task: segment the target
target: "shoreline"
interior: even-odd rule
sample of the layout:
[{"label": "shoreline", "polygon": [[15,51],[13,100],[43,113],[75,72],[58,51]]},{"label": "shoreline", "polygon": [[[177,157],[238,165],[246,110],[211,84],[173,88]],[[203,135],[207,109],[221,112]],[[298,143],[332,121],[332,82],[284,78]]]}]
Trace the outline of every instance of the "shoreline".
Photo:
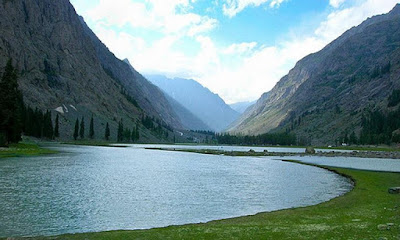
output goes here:
[{"label": "shoreline", "polygon": [[[205,223],[198,223],[141,230],[117,230],[113,231],[69,234],[47,237],[15,238],[10,239],[57,239],[134,239],[140,238],[149,239],[176,239],[205,239],[212,231],[213,239],[226,239],[238,235],[237,239],[262,239],[266,237],[273,239],[289,238],[302,239],[317,238],[321,239],[326,238],[338,239],[360,236],[366,239],[377,239],[381,237],[391,237],[387,239],[396,239],[392,237],[400,237],[400,195],[389,195],[386,188],[400,182],[400,173],[376,172],[323,166],[305,163],[294,160],[278,160],[281,161],[318,167],[335,173],[350,179],[353,183],[353,188],[349,191],[328,201],[309,206],[285,209],[268,212],[261,212],[256,214],[212,221]],[[351,228],[339,232],[332,225],[343,225]],[[384,186],[377,187],[375,183],[381,181],[386,178],[387,182]],[[365,219],[356,215],[365,212],[369,220],[364,224]],[[344,220],[349,215],[355,214],[349,223]],[[376,218],[376,216],[387,217],[386,222]],[[385,231],[381,230],[383,224],[387,224]],[[299,226],[298,222],[306,221]],[[352,226],[360,224],[360,228]],[[352,205],[354,211],[347,205]],[[335,219],[330,221],[330,215]],[[242,229],[239,234],[236,229]],[[380,195],[373,197],[373,193]],[[285,224],[283,228],[278,224]],[[372,214],[367,214],[373,209]],[[307,224],[307,220],[313,222]],[[390,209],[392,213],[385,210]],[[385,207],[381,207],[382,203]]]},{"label": "shoreline", "polygon": [[300,157],[305,156],[328,157],[347,157],[370,158],[395,159],[400,159],[400,152],[395,151],[391,152],[375,151],[363,151],[341,152],[336,151],[324,152],[318,151],[314,154],[308,153],[302,153],[268,152],[256,152],[251,150],[246,152],[240,151],[226,151],[222,150],[202,149],[190,149],[168,148],[144,148],[150,150],[168,151],[185,152],[203,154],[218,155],[244,157],[285,157],[298,156]]},{"label": "shoreline", "polygon": [[11,146],[7,148],[0,148],[0,160],[3,159],[19,157],[32,157],[44,155],[48,155],[60,153],[58,151],[52,150],[42,146],[38,143],[29,141],[30,142],[23,142],[16,144],[9,145]]}]

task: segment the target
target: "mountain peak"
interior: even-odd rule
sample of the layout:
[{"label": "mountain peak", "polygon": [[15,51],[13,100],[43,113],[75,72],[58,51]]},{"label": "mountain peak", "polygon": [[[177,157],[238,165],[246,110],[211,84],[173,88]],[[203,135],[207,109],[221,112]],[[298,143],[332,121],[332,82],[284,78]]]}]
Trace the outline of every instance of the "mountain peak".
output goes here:
[{"label": "mountain peak", "polygon": [[264,94],[258,101],[256,105],[242,115],[232,126],[229,131],[234,133],[251,134],[266,133],[270,131],[283,131],[295,133],[299,136],[306,136],[305,144],[317,145],[322,144],[331,144],[354,131],[354,134],[359,134],[363,128],[361,119],[367,109],[374,106],[385,113],[388,99],[394,90],[400,89],[400,81],[396,74],[399,70],[400,57],[398,45],[400,38],[400,4],[397,4],[390,13],[372,17],[348,31],[319,52],[310,55],[299,61],[293,69],[277,83],[268,96]]},{"label": "mountain peak", "polygon": [[400,3],[397,3],[393,9],[391,10],[389,14],[394,15],[400,15]]},{"label": "mountain peak", "polygon": [[190,111],[212,129],[217,132],[225,130],[225,128],[237,118],[239,114],[226,104],[223,99],[196,81],[191,79],[175,78],[172,79],[161,75],[147,75],[147,78],[153,83]]}]

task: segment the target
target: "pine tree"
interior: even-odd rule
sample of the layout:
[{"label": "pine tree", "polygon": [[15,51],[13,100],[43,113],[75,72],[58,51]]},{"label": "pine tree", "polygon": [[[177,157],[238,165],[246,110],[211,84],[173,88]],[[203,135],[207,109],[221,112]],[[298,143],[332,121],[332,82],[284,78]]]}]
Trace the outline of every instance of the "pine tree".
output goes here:
[{"label": "pine tree", "polygon": [[105,138],[108,142],[110,135],[110,130],[108,122],[107,122],[105,130]]},{"label": "pine tree", "polygon": [[133,127],[131,133],[131,137],[130,137],[132,142],[135,142],[136,140],[136,131],[135,127]]},{"label": "pine tree", "polygon": [[140,135],[138,125],[136,125],[135,134],[135,139],[137,142],[140,138]]},{"label": "pine tree", "polygon": [[54,136],[56,138],[60,137],[59,136],[59,116],[57,113],[55,121]]},{"label": "pine tree", "polygon": [[23,100],[21,91],[19,90],[18,81],[18,76],[17,71],[12,65],[12,60],[10,59],[7,63],[5,70],[0,82],[0,140],[0,145],[8,144],[13,142],[17,142],[21,140],[22,126],[22,112]]},{"label": "pine tree", "polygon": [[92,115],[90,123],[90,127],[89,134],[90,139],[93,139],[94,137],[94,124],[93,115]]},{"label": "pine tree", "polygon": [[82,140],[84,137],[85,132],[85,128],[84,117],[82,117],[80,125],[79,135]]},{"label": "pine tree", "polygon": [[52,139],[54,134],[53,128],[52,124],[51,113],[50,111],[46,111],[46,112],[43,117],[43,136],[48,139]]},{"label": "pine tree", "polygon": [[129,128],[126,128],[123,133],[123,139],[127,141],[130,141],[131,137],[131,132]]},{"label": "pine tree", "polygon": [[75,125],[74,134],[73,133],[74,140],[77,140],[78,136],[79,128],[79,121],[77,117]]},{"label": "pine tree", "polygon": [[124,137],[124,131],[123,124],[123,120],[121,119],[118,125],[117,137],[117,141],[120,142],[122,142]]}]

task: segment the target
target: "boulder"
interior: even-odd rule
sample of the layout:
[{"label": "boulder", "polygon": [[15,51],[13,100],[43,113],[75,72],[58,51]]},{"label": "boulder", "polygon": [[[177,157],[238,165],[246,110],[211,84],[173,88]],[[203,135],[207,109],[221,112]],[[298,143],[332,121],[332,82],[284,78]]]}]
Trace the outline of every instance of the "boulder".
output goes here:
[{"label": "boulder", "polygon": [[305,153],[310,154],[315,154],[316,152],[314,148],[312,147],[307,147],[305,151]]},{"label": "boulder", "polygon": [[400,187],[391,187],[393,188],[389,188],[388,192],[391,194],[400,194]]}]

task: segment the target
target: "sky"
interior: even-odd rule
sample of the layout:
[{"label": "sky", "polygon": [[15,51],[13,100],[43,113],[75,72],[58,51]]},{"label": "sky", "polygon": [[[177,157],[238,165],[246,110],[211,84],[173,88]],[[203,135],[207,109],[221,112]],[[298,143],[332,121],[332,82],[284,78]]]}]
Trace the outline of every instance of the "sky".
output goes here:
[{"label": "sky", "polygon": [[281,78],[288,73],[300,59],[311,53],[318,51],[352,27],[358,25],[369,17],[389,12],[400,0],[224,0],[71,0],[78,14],[83,16],[89,26],[106,46],[120,59],[128,58],[134,68],[143,74],[161,74],[171,78],[176,77],[194,79],[220,96],[228,103],[257,100],[264,92],[270,91]]}]

